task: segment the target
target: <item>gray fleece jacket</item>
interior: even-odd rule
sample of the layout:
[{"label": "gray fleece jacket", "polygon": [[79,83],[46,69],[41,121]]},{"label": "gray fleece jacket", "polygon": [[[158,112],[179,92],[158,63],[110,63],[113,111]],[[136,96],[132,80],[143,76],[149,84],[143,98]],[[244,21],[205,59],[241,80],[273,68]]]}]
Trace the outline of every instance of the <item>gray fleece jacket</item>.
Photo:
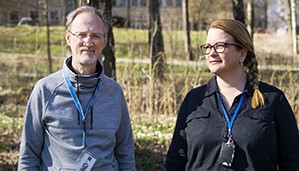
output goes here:
[{"label": "gray fleece jacket", "polygon": [[121,88],[119,84],[103,74],[103,67],[99,62],[97,67],[98,73],[91,76],[81,76],[72,71],[71,67],[71,57],[65,60],[63,69],[44,78],[38,81],[33,90],[27,106],[20,148],[20,153],[18,170],[22,170],[35,171],[40,170],[45,171],[74,170],[75,164],[84,149],[82,145],[82,134],[83,126],[80,114],[77,109],[71,96],[63,77],[63,71],[67,75],[79,99],[83,109],[85,111],[96,87],[99,79],[101,79],[102,83],[99,93],[93,106],[86,116],[86,137],[87,151],[93,155],[97,160],[92,170],[103,171],[128,171],[135,170],[134,148],[134,144],[128,111],[126,101]]}]

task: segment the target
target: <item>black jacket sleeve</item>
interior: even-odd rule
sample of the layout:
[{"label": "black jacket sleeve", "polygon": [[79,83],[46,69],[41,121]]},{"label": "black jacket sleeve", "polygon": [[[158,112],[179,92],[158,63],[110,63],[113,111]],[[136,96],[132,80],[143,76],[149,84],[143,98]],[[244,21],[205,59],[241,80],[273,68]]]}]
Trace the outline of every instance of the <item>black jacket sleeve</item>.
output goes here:
[{"label": "black jacket sleeve", "polygon": [[166,163],[166,171],[181,171],[185,170],[185,166],[187,162],[187,144],[186,140],[184,136],[184,130],[186,126],[186,125],[185,121],[187,116],[186,114],[188,110],[187,106],[188,100],[189,99],[185,98],[180,109],[175,128],[171,144],[167,154]]},{"label": "black jacket sleeve", "polygon": [[188,148],[187,146],[187,142],[185,138],[185,129],[187,125],[186,120],[188,115],[193,111],[201,104],[204,97],[204,93],[206,88],[206,86],[202,86],[192,90],[187,94],[180,108],[174,132],[171,144],[167,154],[166,163],[166,171],[184,171],[186,166],[187,160],[188,162],[187,153]]},{"label": "black jacket sleeve", "polygon": [[277,107],[275,115],[275,119],[277,135],[278,147],[278,166],[280,171],[293,170],[299,170],[299,133],[294,114],[284,94],[281,92],[279,97],[277,99]]}]

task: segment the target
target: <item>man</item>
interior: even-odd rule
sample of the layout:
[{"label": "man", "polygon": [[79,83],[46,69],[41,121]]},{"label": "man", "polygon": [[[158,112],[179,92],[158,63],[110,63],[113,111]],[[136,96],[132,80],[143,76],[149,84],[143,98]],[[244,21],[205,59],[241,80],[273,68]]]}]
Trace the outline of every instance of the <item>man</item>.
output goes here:
[{"label": "man", "polygon": [[128,111],[126,101],[121,88],[115,81],[104,75],[103,67],[99,61],[103,49],[107,42],[108,24],[101,12],[92,7],[86,6],[82,6],[70,13],[67,18],[65,36],[67,44],[70,48],[72,56],[66,59],[64,63],[63,69],[38,81],[32,93],[28,102],[21,141],[19,163],[18,170],[26,170],[33,171],[42,169],[42,171],[51,170],[55,171],[62,170],[98,170],[108,171],[125,170],[135,170],[134,148],[134,144]]}]

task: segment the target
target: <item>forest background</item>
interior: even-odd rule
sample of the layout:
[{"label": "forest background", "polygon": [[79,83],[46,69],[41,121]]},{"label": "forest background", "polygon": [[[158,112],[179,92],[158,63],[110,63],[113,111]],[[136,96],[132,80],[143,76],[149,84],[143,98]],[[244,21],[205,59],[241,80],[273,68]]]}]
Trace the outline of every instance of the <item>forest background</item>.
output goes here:
[{"label": "forest background", "polygon": [[[170,143],[179,107],[186,93],[193,88],[203,84],[212,76],[205,64],[205,60],[199,49],[200,45],[205,42],[205,30],[190,31],[190,43],[194,60],[186,59],[185,42],[185,32],[174,28],[161,31],[163,39],[164,50],[162,55],[163,63],[163,78],[157,85],[155,67],[160,67],[153,63],[150,50],[148,30],[129,28],[113,28],[115,44],[115,79],[122,85],[127,100],[132,123],[136,152],[137,170],[163,170],[166,153]],[[63,26],[53,26],[49,27],[36,25],[37,26],[0,26],[0,35],[2,35],[0,42],[0,144],[0,170],[16,170],[19,146],[25,107],[31,91],[37,80],[49,74],[49,48],[47,39],[50,34],[51,68],[52,72],[59,70],[62,66],[63,61],[69,53],[65,43]],[[299,56],[293,53],[293,43],[292,36],[289,32],[283,33],[266,31],[260,32],[255,32],[253,37],[259,65],[261,79],[282,89],[286,94],[299,123]],[[233,19],[233,9],[232,5],[223,7],[215,6],[220,13],[227,13]]]}]

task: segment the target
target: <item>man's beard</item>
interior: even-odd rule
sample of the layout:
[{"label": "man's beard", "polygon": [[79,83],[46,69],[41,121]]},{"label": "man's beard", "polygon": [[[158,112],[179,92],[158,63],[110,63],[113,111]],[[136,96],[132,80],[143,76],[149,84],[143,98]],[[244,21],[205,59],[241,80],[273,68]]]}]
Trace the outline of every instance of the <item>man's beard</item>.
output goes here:
[{"label": "man's beard", "polygon": [[79,60],[80,64],[84,64],[82,65],[87,64],[91,64],[95,63],[98,59],[95,55],[90,56],[84,55],[79,55],[78,58],[78,62]]}]

